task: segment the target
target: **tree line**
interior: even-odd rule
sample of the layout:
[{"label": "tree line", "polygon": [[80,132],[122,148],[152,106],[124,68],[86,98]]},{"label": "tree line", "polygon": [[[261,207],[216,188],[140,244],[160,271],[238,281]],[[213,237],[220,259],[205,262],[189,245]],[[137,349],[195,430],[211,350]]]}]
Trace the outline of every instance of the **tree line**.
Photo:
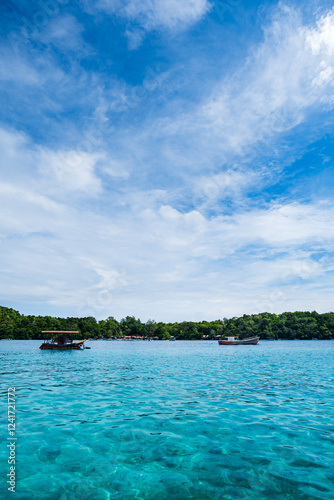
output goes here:
[{"label": "tree line", "polygon": [[322,314],[315,312],[287,312],[280,314],[263,313],[208,321],[195,322],[189,321],[169,323],[157,322],[149,320],[145,323],[131,315],[118,321],[111,316],[104,320],[97,321],[94,317],[72,317],[64,318],[44,316],[23,315],[13,309],[0,306],[0,339],[43,339],[42,330],[79,330],[78,338],[108,338],[137,337],[161,339],[169,339],[173,337],[177,340],[208,340],[226,336],[238,336],[242,338],[257,335],[262,339],[285,339],[289,340],[298,339],[306,340],[311,339],[334,339],[334,313],[330,312]]}]

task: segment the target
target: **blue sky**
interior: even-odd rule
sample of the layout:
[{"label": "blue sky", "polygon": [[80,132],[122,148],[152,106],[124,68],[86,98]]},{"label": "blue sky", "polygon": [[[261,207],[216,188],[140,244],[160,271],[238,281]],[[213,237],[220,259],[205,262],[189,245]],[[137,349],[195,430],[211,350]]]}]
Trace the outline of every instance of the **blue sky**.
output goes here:
[{"label": "blue sky", "polygon": [[1,88],[0,277],[0,303],[24,313],[63,316],[124,317],[128,315],[160,321],[207,320],[251,313],[303,310],[333,311],[334,129],[334,11],[330,2],[215,0],[98,0],[44,0],[37,2],[10,0],[1,3],[0,82]]}]

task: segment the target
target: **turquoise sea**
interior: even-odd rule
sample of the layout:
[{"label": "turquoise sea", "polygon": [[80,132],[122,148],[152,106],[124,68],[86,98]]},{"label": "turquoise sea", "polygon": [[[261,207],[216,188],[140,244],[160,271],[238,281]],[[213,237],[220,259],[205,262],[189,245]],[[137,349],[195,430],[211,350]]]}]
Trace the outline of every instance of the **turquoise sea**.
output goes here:
[{"label": "turquoise sea", "polygon": [[[218,342],[147,342],[101,341],[87,342],[91,350],[56,352],[39,350],[40,341],[0,341],[1,400],[1,459],[0,498],[20,500],[105,500],[109,499],[126,500],[142,499],[157,500],[215,499],[292,500],[334,499],[334,341],[261,341],[258,346],[218,346]],[[16,493],[8,492],[6,483],[8,470],[7,387],[16,387]]]}]

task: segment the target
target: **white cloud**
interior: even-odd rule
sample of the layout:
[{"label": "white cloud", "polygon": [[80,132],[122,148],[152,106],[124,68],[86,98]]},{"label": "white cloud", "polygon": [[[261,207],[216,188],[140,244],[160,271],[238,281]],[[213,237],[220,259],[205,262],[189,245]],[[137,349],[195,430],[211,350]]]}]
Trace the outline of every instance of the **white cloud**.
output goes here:
[{"label": "white cloud", "polygon": [[134,21],[146,30],[150,30],[158,28],[165,27],[170,29],[181,28],[200,19],[211,7],[207,0],[184,0],[180,2],[176,0],[128,0],[124,1],[118,0],[100,0],[97,7],[110,13],[114,13],[125,17],[129,20]]},{"label": "white cloud", "polygon": [[146,31],[150,31],[158,29],[181,30],[198,21],[210,10],[211,6],[208,0],[185,0],[181,1],[175,0],[128,0],[124,1],[118,0],[100,0],[97,5],[98,8],[108,13],[117,15],[126,18],[129,22],[134,23],[136,27],[130,27],[126,33],[129,39],[129,49],[136,49],[141,43]]},{"label": "white cloud", "polygon": [[184,0],[181,2],[177,0],[130,0],[125,4],[124,11],[128,19],[137,21],[147,30],[162,27],[166,27],[170,29],[179,28],[192,23],[201,18],[209,9],[209,5],[207,0]]},{"label": "white cloud", "polygon": [[[148,124],[125,125],[124,137],[120,132],[112,144],[109,155],[100,153],[102,146],[90,140],[93,152],[35,146],[26,135],[11,131],[0,130],[0,143],[6,168],[0,190],[0,220],[3,232],[1,243],[3,278],[0,283],[0,293],[9,300],[40,301],[62,314],[66,304],[74,315],[88,313],[101,317],[134,314],[145,320],[154,313],[155,319],[173,320],[214,318],[268,309],[318,309],[322,312],[330,307],[332,265],[328,256],[333,249],[334,234],[333,227],[334,209],[331,203],[278,203],[247,211],[241,209],[241,198],[247,196],[247,191],[264,182],[255,163],[245,157],[250,148],[271,149],[277,137],[303,121],[315,107],[327,107],[333,94],[332,11],[313,26],[304,26],[294,11],[283,8],[265,32],[263,43],[249,54],[249,59],[233,76],[229,75],[217,85],[209,98],[205,96],[197,109],[187,113],[177,112],[171,117],[155,118],[150,112]],[[130,20],[136,20],[144,31],[159,28],[178,29],[203,14],[205,1],[196,3],[194,12],[190,13],[191,2],[184,2],[172,13],[170,2],[163,11],[161,2],[126,2],[120,12]],[[184,185],[208,200],[207,209],[220,199],[234,198],[240,206],[233,216],[207,215],[198,208],[187,212],[176,209],[172,199],[184,196]],[[121,195],[116,189],[106,192],[97,173],[106,174],[105,182],[123,181],[136,166],[138,177],[143,174],[145,188],[123,183]],[[158,173],[166,184],[163,189],[151,189],[145,184],[152,173]],[[97,119],[105,120],[110,109],[102,105],[97,108]],[[314,296],[319,282],[326,291]],[[54,40],[61,38],[61,30],[51,32]],[[323,254],[324,258],[316,260],[313,253]],[[122,8],[114,2],[111,9]],[[124,154],[118,144],[124,144]],[[100,196],[92,200],[91,194]]]},{"label": "white cloud", "polygon": [[[16,162],[21,151],[25,149],[29,141],[29,139],[22,133],[15,131],[8,130],[0,127],[0,146],[2,151],[3,157],[3,172],[10,170],[13,166],[12,161]],[[23,152],[26,153],[26,151]]]},{"label": "white cloud", "polygon": [[26,188],[10,183],[0,183],[0,233],[6,238],[23,238],[32,233],[44,233],[50,235],[56,228],[60,229],[58,221],[62,219],[66,213],[63,206],[40,193],[36,192],[28,186]]},{"label": "white cloud", "polygon": [[23,188],[18,186],[14,184],[4,183],[0,183],[0,194],[2,198],[12,198],[16,199],[18,203],[22,202],[37,206],[38,208],[54,213],[61,212],[61,205],[46,197],[40,194],[34,192],[28,188]]},{"label": "white cloud", "polygon": [[64,191],[76,191],[91,195],[95,195],[100,192],[102,188],[101,181],[96,173],[96,165],[105,159],[104,153],[89,153],[78,150],[53,150],[32,144],[31,139],[23,133],[5,129],[0,127],[0,145],[2,152],[2,162],[3,166],[2,179],[11,182],[15,179],[15,184],[26,189],[28,183],[32,190],[43,182],[44,193],[54,195],[55,191],[60,194]]},{"label": "white cloud", "polygon": [[17,58],[13,56],[12,51],[2,50],[2,54],[0,56],[0,81],[9,81],[24,82],[25,85],[30,86],[30,85],[34,86],[40,84],[40,76],[36,70],[28,63],[22,59]]},{"label": "white cloud", "polygon": [[319,73],[312,81],[313,85],[318,86],[324,86],[328,84],[329,83],[333,82],[333,76],[334,70],[332,66],[326,66],[326,62],[325,64],[324,62],[319,66],[324,68]]},{"label": "white cloud", "polygon": [[168,206],[162,207],[156,212],[145,210],[142,215],[144,221],[149,225],[151,236],[161,242],[168,250],[175,251],[181,248],[189,258],[201,256],[210,259],[222,259],[234,254],[247,246],[256,245],[257,249],[267,248],[267,258],[271,255],[272,249],[278,252],[286,251],[290,248],[298,248],[304,245],[326,247],[334,243],[334,230],[330,222],[334,211],[332,204],[306,205],[296,203],[269,207],[265,210],[261,209],[238,213],[232,216],[218,216],[208,219],[195,210],[184,214]]},{"label": "white cloud", "polygon": [[[208,125],[212,123],[216,132],[215,136],[220,135],[225,147],[241,152],[246,146],[264,139],[270,139],[278,133],[283,132],[303,121],[314,104],[319,104],[333,94],[333,78],[330,64],[334,63],[334,58],[329,45],[334,28],[334,15],[330,11],[315,28],[304,27],[295,11],[284,8],[277,13],[277,18],[265,31],[265,39],[261,46],[254,51],[244,68],[234,75],[233,79],[224,81],[220,89],[218,87],[212,98],[203,108],[203,117]],[[322,88],[317,89],[314,85],[318,78]]]},{"label": "white cloud", "polygon": [[103,291],[107,293],[119,288],[127,285],[127,281],[122,276],[120,272],[115,269],[106,266],[106,264],[89,257],[83,257],[81,260],[84,266],[94,271],[99,276],[100,280],[94,287]]},{"label": "white cloud", "polygon": [[41,149],[39,155],[39,171],[47,178],[51,185],[56,182],[60,188],[69,191],[83,191],[88,194],[94,195],[101,191],[101,182],[95,173],[95,165],[102,157],[98,154],[91,154],[79,151],[58,151],[56,152],[44,149]]},{"label": "white cloud", "polygon": [[214,202],[224,200],[227,198],[233,198],[235,202],[238,198],[240,200],[249,190],[251,186],[255,186],[259,181],[259,176],[250,170],[246,176],[245,172],[240,169],[228,169],[224,172],[208,176],[199,177],[194,183],[194,194],[199,200],[202,199],[201,208],[203,210],[207,206],[211,207]]},{"label": "white cloud", "polygon": [[107,165],[101,168],[101,171],[112,178],[120,178],[125,180],[129,178],[129,173],[126,169],[126,162],[111,160],[107,162]]},{"label": "white cloud", "polygon": [[84,27],[75,17],[69,14],[62,14],[64,15],[54,17],[53,19],[49,19],[47,23],[41,27],[36,37],[44,44],[48,45],[52,45],[56,47],[64,54],[75,54],[76,58],[83,57],[92,56],[94,52],[93,48],[85,41],[82,35]]},{"label": "white cloud", "polygon": [[[202,102],[187,111],[177,109],[173,114],[150,123],[134,137],[134,148],[138,140],[138,152],[143,151],[143,145],[147,143],[152,150],[152,138],[160,145],[155,154],[159,156],[159,162],[180,169],[189,176],[207,171],[204,182],[220,186],[219,174],[228,175],[232,165],[234,170],[247,177],[252,177],[250,172],[261,172],[263,183],[273,167],[268,164],[268,155],[273,161],[278,157],[286,155],[280,143],[281,139],[295,127],[312,119],[312,113],[331,110],[333,100],[334,69],[334,55],[331,50],[331,34],[334,30],[334,15],[332,11],[326,14],[321,22],[305,26],[295,10],[280,6],[265,30],[262,43],[249,48],[248,58],[233,74],[228,73],[214,88],[208,98],[204,91]],[[318,129],[311,130],[315,142],[318,138]],[[296,154],[292,143],[289,156]],[[286,165],[276,162],[278,170]],[[221,193],[226,194],[222,181]],[[315,51],[316,40],[324,40],[319,42]],[[247,181],[239,183],[246,185]],[[298,154],[301,150],[299,143]]]},{"label": "white cloud", "polygon": [[310,46],[313,54],[317,55],[322,54],[332,56],[334,55],[334,9],[321,17],[317,22],[315,28],[308,29],[306,32],[306,39]]},{"label": "white cloud", "polygon": [[[67,307],[68,314],[102,317],[113,315],[119,318],[132,313],[146,320],[153,315],[158,320],[209,319],[262,310],[301,309],[305,308],[305,295],[311,300],[311,292],[319,281],[331,287],[331,278],[326,273],[332,269],[330,259],[325,258],[333,249],[334,237],[333,225],[334,207],[327,203],[316,205],[291,204],[274,206],[227,216],[206,217],[197,211],[182,213],[167,204],[156,209],[155,194],[148,194],[123,213],[115,211],[98,216],[86,209],[70,207],[70,198],[67,205],[54,202],[38,191],[38,184],[32,190],[2,185],[0,211],[5,237],[1,243],[3,275],[0,285],[0,294],[5,295],[8,300],[41,301],[57,313]],[[325,295],[320,295],[309,307],[324,310],[329,306]],[[314,261],[312,253],[322,253],[324,258]],[[152,198],[152,208],[144,208]]]}]

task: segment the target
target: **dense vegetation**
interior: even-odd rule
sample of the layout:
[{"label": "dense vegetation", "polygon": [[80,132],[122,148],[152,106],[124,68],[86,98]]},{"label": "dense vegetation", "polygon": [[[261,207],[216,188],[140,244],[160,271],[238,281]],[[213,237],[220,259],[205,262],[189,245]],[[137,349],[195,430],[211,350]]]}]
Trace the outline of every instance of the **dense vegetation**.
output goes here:
[{"label": "dense vegetation", "polygon": [[10,308],[0,307],[0,339],[43,339],[42,330],[80,330],[79,338],[103,338],[131,336],[136,337],[153,337],[161,339],[168,339],[172,336],[180,340],[190,340],[211,339],[227,335],[243,338],[256,334],[263,339],[334,339],[334,312],[319,314],[315,312],[289,312],[277,315],[268,313],[264,313],[213,321],[170,323],[157,322],[150,320],[144,323],[134,317],[127,316],[119,322],[113,317],[99,321],[92,317],[76,318],[77,317],[57,318],[49,316],[25,316]]}]

